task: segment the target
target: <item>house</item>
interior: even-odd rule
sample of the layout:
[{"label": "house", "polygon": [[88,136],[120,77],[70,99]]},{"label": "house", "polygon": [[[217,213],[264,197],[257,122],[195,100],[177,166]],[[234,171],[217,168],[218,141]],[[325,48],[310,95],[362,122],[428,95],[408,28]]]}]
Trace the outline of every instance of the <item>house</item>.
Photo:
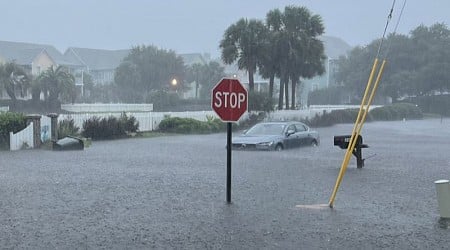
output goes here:
[{"label": "house", "polygon": [[111,84],[114,80],[114,76],[115,70],[120,64],[125,57],[129,54],[130,50],[125,49],[123,50],[108,50],[98,49],[82,48],[70,47],[65,51],[64,55],[65,59],[74,63],[83,66],[77,71],[85,72],[91,75],[94,84],[101,84],[99,85]]},{"label": "house", "polygon": [[[77,67],[72,62],[66,61],[64,57],[57,49],[50,45],[17,42],[5,41],[0,41],[0,63],[13,62],[23,67],[27,72],[29,74],[33,76],[37,76],[49,68],[63,65],[72,68]],[[6,97],[2,93],[1,98]],[[27,94],[26,99],[31,98]]]},{"label": "house", "polygon": [[321,89],[338,84],[335,79],[335,75],[337,70],[337,62],[340,56],[344,56],[351,50],[351,46],[341,39],[336,37],[328,36],[322,36],[321,39],[323,41],[324,45],[326,59],[324,67],[325,67],[325,72],[321,76],[317,76],[311,79],[305,79],[303,89],[299,100],[303,106],[307,103],[308,97],[309,92],[319,89]]}]

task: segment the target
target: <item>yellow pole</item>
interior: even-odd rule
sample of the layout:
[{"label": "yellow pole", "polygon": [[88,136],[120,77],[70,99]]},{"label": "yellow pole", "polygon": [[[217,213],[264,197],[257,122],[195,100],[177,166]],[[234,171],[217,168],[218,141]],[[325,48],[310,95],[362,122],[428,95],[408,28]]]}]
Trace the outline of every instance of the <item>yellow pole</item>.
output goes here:
[{"label": "yellow pole", "polygon": [[[368,106],[365,108],[367,96],[371,87],[373,79],[374,74],[378,64],[378,58],[375,58],[371,72],[368,81],[363,98],[353,130],[347,150],[343,160],[339,174],[329,202],[329,206],[332,207],[335,199],[336,194],[344,175],[348,165],[351,156],[353,151],[356,144],[357,138],[361,129],[360,123],[363,123],[366,116],[368,110]],[[377,78],[378,82],[381,75],[380,76],[381,68]],[[373,99],[373,88],[370,95]],[[384,61],[382,65],[384,67]],[[369,97],[369,103],[371,100]],[[361,114],[362,116],[363,119],[361,119]]]},{"label": "yellow pole", "polygon": [[369,112],[369,108],[372,102],[374,97],[383,73],[386,61],[387,60],[383,60],[376,79],[367,104],[367,108],[366,111],[363,116],[362,119],[360,126],[357,131],[357,135],[359,135],[364,123],[366,119],[367,113]]}]

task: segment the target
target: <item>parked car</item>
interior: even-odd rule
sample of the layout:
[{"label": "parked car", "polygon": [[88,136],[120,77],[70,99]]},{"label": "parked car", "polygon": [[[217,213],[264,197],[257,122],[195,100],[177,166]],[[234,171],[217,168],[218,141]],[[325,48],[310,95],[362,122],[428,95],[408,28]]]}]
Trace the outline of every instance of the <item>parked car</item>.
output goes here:
[{"label": "parked car", "polygon": [[320,138],[318,132],[310,129],[306,124],[299,122],[263,122],[255,125],[240,135],[232,138],[232,149],[241,150],[273,150],[280,151],[284,149],[293,148],[303,146],[318,146],[320,143]]}]

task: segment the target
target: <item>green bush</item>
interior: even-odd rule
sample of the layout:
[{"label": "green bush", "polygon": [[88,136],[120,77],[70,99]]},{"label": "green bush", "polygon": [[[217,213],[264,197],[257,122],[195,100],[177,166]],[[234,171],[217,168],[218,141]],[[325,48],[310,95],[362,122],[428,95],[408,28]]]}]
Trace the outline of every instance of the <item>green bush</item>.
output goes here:
[{"label": "green bush", "polygon": [[176,133],[199,134],[218,132],[225,128],[225,123],[218,119],[211,116],[207,116],[207,121],[205,122],[190,118],[170,117],[166,117],[161,121],[159,125],[159,129],[161,132]]},{"label": "green bush", "polygon": [[73,118],[66,118],[58,123],[58,127],[57,131],[58,135],[58,139],[65,138],[63,137],[70,136],[75,136],[79,135],[79,127],[76,126],[74,121]]},{"label": "green bush", "polygon": [[450,94],[442,94],[440,95],[424,96],[410,97],[405,100],[409,102],[417,105],[421,109],[423,113],[431,113],[438,114],[442,116],[450,116]]},{"label": "green bush", "polygon": [[269,112],[274,110],[273,100],[268,96],[268,93],[262,92],[250,92],[248,98],[248,110],[253,111],[262,111]]},{"label": "green bush", "polygon": [[123,113],[119,119],[113,116],[110,116],[106,118],[102,118],[95,116],[83,122],[83,130],[82,135],[85,137],[90,138],[94,140],[103,139],[110,139],[126,137],[129,133],[133,133],[137,132],[139,125],[134,116],[128,117]]},{"label": "green bush", "polygon": [[139,127],[139,123],[134,116],[127,117],[126,113],[122,113],[120,118],[119,119],[119,124],[125,132],[129,133],[133,133],[137,132]]},{"label": "green bush", "polygon": [[[310,126],[315,127],[331,126],[335,124],[344,123],[354,123],[357,117],[359,110],[360,109],[344,109],[340,110],[334,110],[330,112],[329,113],[325,111],[320,115],[316,114],[316,116],[310,119],[306,119],[302,121],[304,122]],[[366,118],[366,121],[371,121],[372,119],[369,113]]]},{"label": "green bush", "polygon": [[3,112],[5,113],[0,112],[0,148],[3,149],[9,149],[9,133],[11,132],[16,133],[22,130],[27,127],[26,121],[26,117],[24,114],[20,113],[8,112]]},{"label": "green bush", "polygon": [[[374,120],[385,121],[408,119],[422,119],[423,115],[420,109],[415,105],[407,103],[399,103],[385,106],[372,109],[366,116],[365,121],[369,122]],[[345,109],[343,110],[334,110],[328,113],[324,111],[322,115],[317,115],[310,119],[306,119],[302,121],[310,126],[315,127],[331,126],[335,124],[344,123],[354,123],[356,120],[359,110],[360,109]]]},{"label": "green bush", "polygon": [[374,120],[387,121],[391,120],[414,119],[422,119],[423,117],[422,111],[416,105],[408,103],[396,103],[394,104],[385,106],[372,109],[370,113]]}]

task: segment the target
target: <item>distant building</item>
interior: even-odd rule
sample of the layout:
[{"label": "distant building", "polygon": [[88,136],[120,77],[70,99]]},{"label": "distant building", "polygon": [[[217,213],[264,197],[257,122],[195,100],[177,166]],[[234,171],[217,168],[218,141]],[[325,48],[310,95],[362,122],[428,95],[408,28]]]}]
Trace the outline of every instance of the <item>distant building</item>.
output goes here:
[{"label": "distant building", "polygon": [[[37,76],[51,67],[55,67],[62,65],[72,68],[77,67],[71,62],[66,60],[62,54],[56,49],[50,45],[37,44],[18,42],[0,41],[0,63],[13,62],[23,67],[27,72],[29,74],[33,76]],[[0,97],[7,98],[3,92]],[[26,95],[25,99],[30,98],[30,95]]]},{"label": "distant building", "polygon": [[[297,106],[304,106],[307,102],[309,92],[336,84],[335,80],[335,76],[337,68],[337,59],[341,56],[345,55],[352,47],[338,37],[322,36],[321,38],[324,43],[324,53],[327,59],[325,61],[325,71],[323,75],[315,77],[311,79],[301,79],[302,83],[301,88],[297,87]],[[248,89],[248,72],[243,70],[239,70],[236,64],[231,65],[226,65],[225,71],[228,77],[237,77]],[[268,91],[269,79],[264,79],[257,73],[254,74],[255,91]],[[275,79],[274,84],[274,98],[278,98],[279,88],[279,79]],[[290,83],[288,88],[291,88]]]},{"label": "distant building", "polygon": [[114,80],[114,74],[116,69],[120,64],[125,57],[129,54],[130,50],[110,50],[96,49],[82,48],[70,47],[65,51],[64,55],[66,59],[76,64],[81,66],[78,70],[78,75],[85,73],[90,74],[95,85],[96,84],[104,85],[107,84],[111,84]]},{"label": "distant building", "polygon": [[325,71],[323,75],[315,77],[311,79],[307,79],[303,80],[304,84],[303,89],[300,94],[299,104],[306,105],[309,92],[319,89],[326,88],[326,87],[336,85],[336,81],[337,63],[338,58],[347,54],[350,50],[351,46],[341,39],[336,37],[326,36],[322,36],[322,40],[324,43],[326,60],[325,61]]}]

